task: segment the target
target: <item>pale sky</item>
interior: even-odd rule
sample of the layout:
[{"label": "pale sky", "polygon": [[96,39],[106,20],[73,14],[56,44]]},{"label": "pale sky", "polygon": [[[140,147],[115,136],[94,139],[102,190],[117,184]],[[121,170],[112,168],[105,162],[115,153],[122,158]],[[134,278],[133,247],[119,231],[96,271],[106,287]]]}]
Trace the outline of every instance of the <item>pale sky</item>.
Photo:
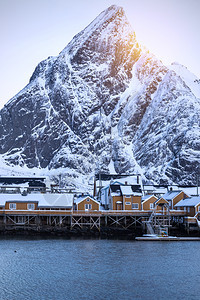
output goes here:
[{"label": "pale sky", "polygon": [[0,40],[1,44],[0,51],[0,109],[12,97],[22,89],[24,88],[38,63],[50,56],[57,56],[65,46],[69,43],[73,36],[86,27],[102,11],[111,5],[115,4],[123,7],[125,11],[126,15],[134,30],[139,43],[145,46],[165,64],[169,64],[175,61],[184,65],[192,72],[200,78],[200,65],[199,61],[200,51],[200,0],[0,0]]}]

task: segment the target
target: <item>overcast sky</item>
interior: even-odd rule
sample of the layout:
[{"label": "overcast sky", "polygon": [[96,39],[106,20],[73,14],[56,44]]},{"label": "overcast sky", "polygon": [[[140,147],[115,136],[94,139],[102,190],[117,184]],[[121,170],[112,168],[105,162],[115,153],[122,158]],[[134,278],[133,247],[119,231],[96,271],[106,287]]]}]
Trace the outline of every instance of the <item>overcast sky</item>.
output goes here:
[{"label": "overcast sky", "polygon": [[136,33],[138,41],[145,46],[160,59],[166,64],[176,61],[184,65],[192,72],[200,78],[200,65],[199,61],[200,51],[200,36],[199,32],[200,28],[200,0],[0,0],[0,40],[1,44],[0,51],[0,80],[1,84],[0,93],[0,108],[27,84],[35,68],[40,61],[45,59],[49,56],[56,56],[70,41],[74,35],[83,29],[102,11],[113,4],[119,5],[123,7],[126,13],[128,19]]}]

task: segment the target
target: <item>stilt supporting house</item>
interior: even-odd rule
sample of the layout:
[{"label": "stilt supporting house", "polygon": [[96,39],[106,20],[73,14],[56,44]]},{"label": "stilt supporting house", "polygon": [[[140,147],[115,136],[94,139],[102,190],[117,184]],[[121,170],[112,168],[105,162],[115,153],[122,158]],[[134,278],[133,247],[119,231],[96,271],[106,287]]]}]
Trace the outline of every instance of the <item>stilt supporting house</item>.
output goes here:
[{"label": "stilt supporting house", "polygon": [[138,229],[142,231],[151,231],[150,226],[155,232],[159,227],[171,228],[171,222],[175,223],[176,220],[184,219],[184,212],[174,212],[174,214],[165,212],[164,214],[155,212],[147,211],[106,211],[86,212],[63,210],[58,211],[46,210],[38,210],[36,211],[1,211],[0,216],[0,230],[2,231],[6,230],[19,229],[40,231],[63,230],[63,232],[77,229],[78,231],[87,229],[100,232],[106,228],[121,229],[128,230],[134,232]]}]

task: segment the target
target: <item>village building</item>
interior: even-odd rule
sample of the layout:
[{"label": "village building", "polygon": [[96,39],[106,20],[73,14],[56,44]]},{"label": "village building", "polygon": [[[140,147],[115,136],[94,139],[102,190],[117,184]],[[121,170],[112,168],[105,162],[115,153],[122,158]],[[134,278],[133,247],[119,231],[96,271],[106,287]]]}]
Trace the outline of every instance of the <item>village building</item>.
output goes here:
[{"label": "village building", "polygon": [[157,212],[164,213],[168,212],[169,210],[169,202],[165,199],[162,197],[160,198],[154,202],[155,211]]},{"label": "village building", "polygon": [[1,194],[0,192],[0,208],[5,210],[8,211],[21,211],[44,210],[71,210],[73,206],[73,194],[51,194],[49,193],[45,194],[41,193],[21,194]]},{"label": "village building", "polygon": [[106,210],[110,209],[109,197],[110,193],[110,186],[113,185],[118,185],[122,186],[125,185],[132,185],[137,186],[140,190],[141,192],[143,189],[142,180],[141,176],[134,174],[128,176],[115,174],[97,174],[95,183],[94,188],[94,196],[96,193],[96,186],[98,189],[97,198],[100,203],[104,208]]},{"label": "village building", "polygon": [[159,199],[156,196],[152,195],[144,195],[146,196],[142,196],[142,198],[141,209],[146,211],[153,210],[154,210],[154,203]]},{"label": "village building", "polygon": [[140,185],[130,185],[124,184],[126,185],[110,185],[109,194],[109,209],[114,210],[141,210],[141,199],[142,193]]},{"label": "village building", "polygon": [[5,210],[11,211],[20,210],[26,211],[33,210],[37,210],[38,208],[38,200],[42,198],[42,194],[30,194],[26,195],[18,194],[9,194],[5,193],[7,194],[0,194],[0,199],[1,207]]},{"label": "village building", "polygon": [[[101,204],[106,210],[109,209],[109,197],[110,183],[108,184],[102,188],[101,189],[99,192],[99,199]],[[122,185],[124,184],[118,181],[111,181],[111,184],[114,185]]]},{"label": "village building", "polygon": [[184,210],[186,212],[187,216],[192,217],[197,216],[195,215],[200,215],[200,196],[192,196],[194,197],[187,198],[180,201],[175,205],[175,208],[178,210]]},{"label": "village building", "polygon": [[95,211],[99,211],[100,209],[100,203],[93,198],[89,196],[84,196],[80,197],[75,200],[74,201],[74,210],[77,211],[90,211],[88,212]]},{"label": "village building", "polygon": [[187,194],[180,190],[172,190],[168,192],[162,196],[162,198],[168,201],[169,205],[169,209],[174,209],[176,204],[181,200],[190,197]]},{"label": "village building", "polygon": [[164,195],[164,194],[168,192],[168,186],[156,185],[143,185],[143,191],[144,195],[154,195],[159,198],[160,197]]}]

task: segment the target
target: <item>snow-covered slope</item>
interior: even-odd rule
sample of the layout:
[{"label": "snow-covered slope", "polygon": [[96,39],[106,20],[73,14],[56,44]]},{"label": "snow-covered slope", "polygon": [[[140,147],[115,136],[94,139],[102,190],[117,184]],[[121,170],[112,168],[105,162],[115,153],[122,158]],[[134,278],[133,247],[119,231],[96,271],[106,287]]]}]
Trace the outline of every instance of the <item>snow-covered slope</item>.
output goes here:
[{"label": "snow-covered slope", "polygon": [[169,68],[170,69],[175,71],[177,75],[181,77],[182,79],[191,90],[194,95],[198,98],[200,98],[200,79],[192,73],[184,66],[176,62],[175,62],[168,66]]},{"label": "snow-covered slope", "polygon": [[200,130],[199,125],[199,80],[182,66],[174,65],[167,67],[153,55],[141,47],[137,42],[135,34],[126,18],[124,11],[121,7],[113,5],[103,12],[87,27],[83,31],[76,35],[63,51],[56,57],[50,57],[37,66],[27,86],[6,104],[0,113],[0,146],[1,160],[10,165],[16,165],[28,168],[37,168],[43,170],[58,170],[76,177],[82,174],[89,176],[99,170],[103,172],[129,173],[138,172],[147,178],[157,182],[164,180],[182,183],[195,182],[200,160],[199,145]]}]

